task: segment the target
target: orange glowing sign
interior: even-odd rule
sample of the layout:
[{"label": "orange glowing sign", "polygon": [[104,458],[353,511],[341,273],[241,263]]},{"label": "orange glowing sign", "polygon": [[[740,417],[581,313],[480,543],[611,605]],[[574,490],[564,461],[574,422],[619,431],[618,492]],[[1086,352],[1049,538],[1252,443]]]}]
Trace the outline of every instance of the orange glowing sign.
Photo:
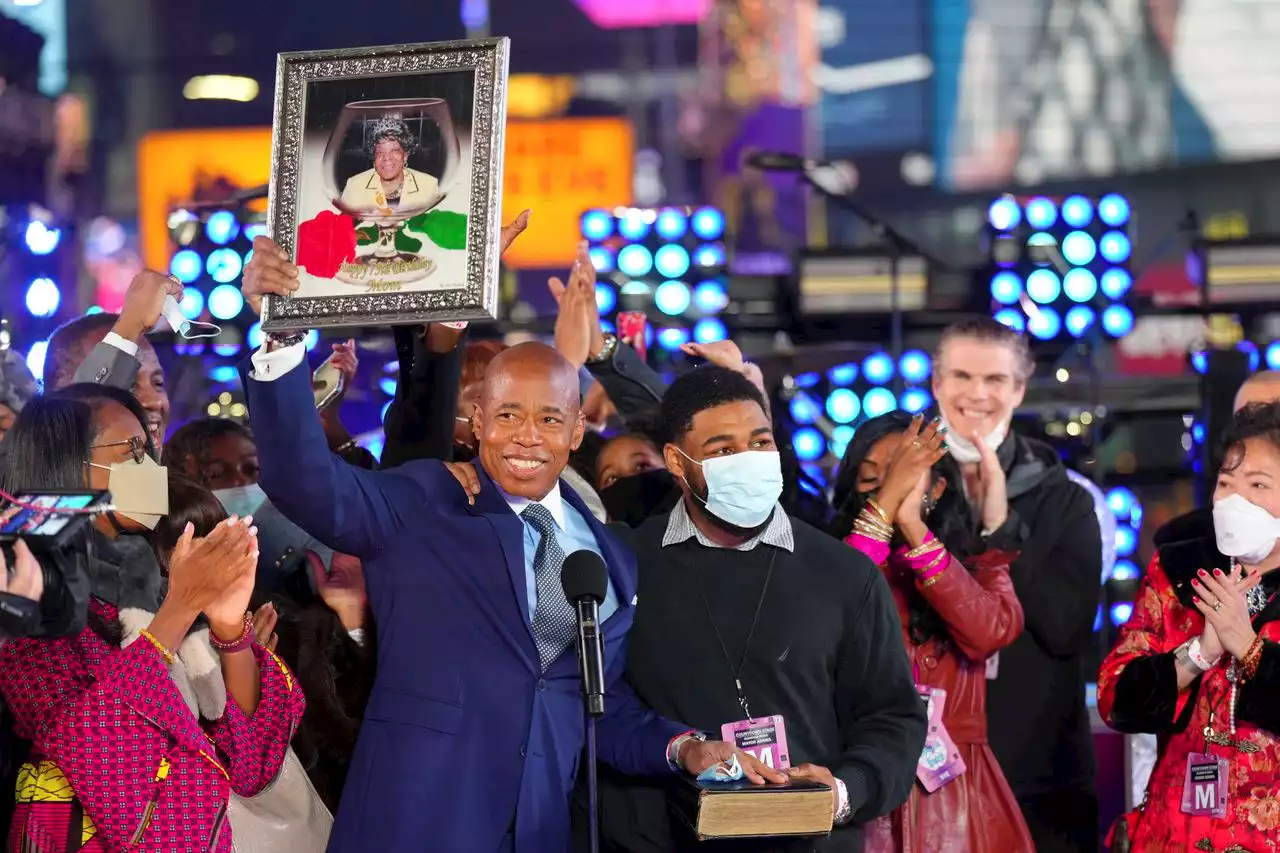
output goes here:
[{"label": "orange glowing sign", "polygon": [[572,263],[581,234],[579,220],[584,209],[631,205],[635,147],[633,128],[624,118],[567,118],[542,121],[511,121],[506,125],[502,222],[508,222],[526,208],[533,210],[527,230],[502,257],[506,265],[519,268],[561,268]]},{"label": "orange glowing sign", "polygon": [[213,188],[213,193],[207,200],[215,200],[218,186],[242,189],[265,184],[270,180],[272,128],[256,128],[183,130],[155,132],[144,137],[138,145],[138,168],[139,224],[144,262],[148,268],[167,271],[172,250],[167,220],[172,209],[184,203],[199,199]]}]

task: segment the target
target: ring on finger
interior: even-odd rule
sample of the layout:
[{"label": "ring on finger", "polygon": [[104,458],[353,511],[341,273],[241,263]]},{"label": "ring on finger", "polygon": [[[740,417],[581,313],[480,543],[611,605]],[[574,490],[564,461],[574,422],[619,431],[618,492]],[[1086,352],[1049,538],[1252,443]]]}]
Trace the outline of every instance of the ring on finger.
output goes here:
[{"label": "ring on finger", "polygon": [[1219,612],[1223,605],[1223,601],[1219,600],[1212,605],[1213,612]]}]

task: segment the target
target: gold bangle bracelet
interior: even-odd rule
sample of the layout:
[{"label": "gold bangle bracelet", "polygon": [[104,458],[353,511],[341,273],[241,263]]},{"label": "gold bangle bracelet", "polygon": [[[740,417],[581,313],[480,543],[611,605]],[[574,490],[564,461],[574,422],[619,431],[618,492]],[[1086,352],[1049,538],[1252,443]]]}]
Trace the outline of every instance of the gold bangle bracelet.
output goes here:
[{"label": "gold bangle bracelet", "polygon": [[935,538],[908,552],[905,557],[913,559],[921,557],[934,552],[943,548],[943,544]]},{"label": "gold bangle bracelet", "polygon": [[867,500],[866,508],[873,510],[879,517],[882,522],[887,525],[892,525],[892,520],[874,498]]}]

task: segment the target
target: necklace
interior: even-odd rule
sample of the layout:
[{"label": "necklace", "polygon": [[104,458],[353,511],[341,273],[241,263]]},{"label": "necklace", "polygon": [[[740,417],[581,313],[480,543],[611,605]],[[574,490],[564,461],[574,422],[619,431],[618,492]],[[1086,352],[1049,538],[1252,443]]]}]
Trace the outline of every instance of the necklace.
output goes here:
[{"label": "necklace", "polygon": [[[1229,708],[1229,723],[1231,736],[1236,734],[1236,709],[1239,683],[1241,683],[1243,673],[1239,661],[1233,657],[1225,674],[1230,685]],[[1251,618],[1264,610],[1269,601],[1269,597],[1259,584],[1249,589],[1246,593],[1246,602],[1248,613]],[[1229,578],[1235,578],[1239,570],[1237,560],[1233,557],[1230,562]]]}]

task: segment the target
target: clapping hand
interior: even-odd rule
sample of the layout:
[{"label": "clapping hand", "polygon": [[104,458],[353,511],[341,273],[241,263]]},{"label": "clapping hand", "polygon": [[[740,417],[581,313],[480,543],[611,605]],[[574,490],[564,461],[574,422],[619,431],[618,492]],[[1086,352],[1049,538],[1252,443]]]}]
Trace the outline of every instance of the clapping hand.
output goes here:
[{"label": "clapping hand", "polygon": [[548,288],[560,307],[555,327],[556,349],[577,368],[581,368],[589,357],[603,350],[604,341],[595,294],[596,286],[596,271],[590,258],[587,242],[579,245],[578,253],[566,283],[556,276],[548,280]]},{"label": "clapping hand", "polygon": [[169,563],[169,598],[176,598],[189,608],[205,614],[213,631],[221,640],[232,641],[239,635],[253,590],[258,557],[257,531],[249,517],[242,519],[233,517],[222,522],[205,538],[195,539],[193,527],[189,524],[173,549]]},{"label": "clapping hand", "polygon": [[996,454],[988,445],[980,434],[975,433],[972,439],[981,456],[978,469],[978,474],[981,487],[981,518],[983,530],[993,532],[1003,526],[1008,517],[1007,483],[1004,471]]},{"label": "clapping hand", "polygon": [[1245,592],[1260,581],[1260,574],[1252,573],[1239,580],[1229,579],[1219,568],[1210,573],[1202,569],[1192,581],[1193,588],[1197,594],[1193,599],[1195,606],[1205,616],[1206,630],[1201,640],[1202,652],[1210,661],[1224,651],[1239,659],[1245,655],[1256,636],[1246,601]]},{"label": "clapping hand", "polygon": [[[919,486],[921,480],[946,451],[943,442],[944,433],[939,420],[935,420],[925,425],[923,415],[915,415],[903,434],[901,441],[889,461],[876,499],[882,510],[892,519],[899,520],[899,514],[908,498]],[[918,506],[908,512],[920,513]]]}]

